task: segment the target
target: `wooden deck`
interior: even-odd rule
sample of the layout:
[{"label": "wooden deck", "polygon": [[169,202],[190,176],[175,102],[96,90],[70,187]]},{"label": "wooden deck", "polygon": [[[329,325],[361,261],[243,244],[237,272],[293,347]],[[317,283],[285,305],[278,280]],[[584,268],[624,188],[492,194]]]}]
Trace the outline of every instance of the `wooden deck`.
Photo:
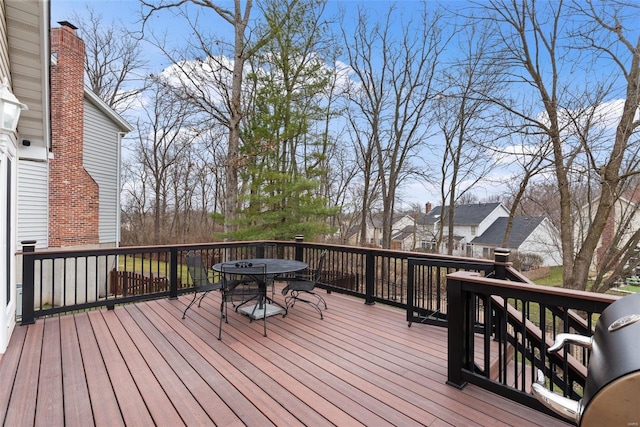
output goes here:
[{"label": "wooden deck", "polygon": [[446,329],[423,325],[406,326],[405,312],[382,305],[366,306],[361,300],[333,293],[327,296],[328,309],[322,321],[311,308],[299,303],[285,318],[275,316],[268,318],[268,337],[262,336],[262,323],[233,312],[224,327],[222,341],[217,341],[218,295],[208,295],[201,307],[190,310],[185,321],[180,318],[189,296],[119,307],[112,311],[104,310],[39,320],[33,325],[16,327],[8,351],[0,358],[0,423],[7,426],[110,426],[187,425],[312,426],[393,425],[466,426],[483,425],[540,426],[569,425],[471,385],[461,391],[446,385]]}]

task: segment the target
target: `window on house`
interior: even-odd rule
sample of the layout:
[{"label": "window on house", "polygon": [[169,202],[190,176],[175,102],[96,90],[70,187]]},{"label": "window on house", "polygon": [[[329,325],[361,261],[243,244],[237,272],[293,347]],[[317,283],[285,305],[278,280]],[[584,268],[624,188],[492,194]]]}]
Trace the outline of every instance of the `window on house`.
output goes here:
[{"label": "window on house", "polygon": [[483,248],[483,258],[488,259],[492,258],[491,257],[491,250],[492,249],[484,247],[486,248]]},{"label": "window on house", "polygon": [[471,226],[471,235],[474,236],[476,235],[477,231],[477,226]]}]

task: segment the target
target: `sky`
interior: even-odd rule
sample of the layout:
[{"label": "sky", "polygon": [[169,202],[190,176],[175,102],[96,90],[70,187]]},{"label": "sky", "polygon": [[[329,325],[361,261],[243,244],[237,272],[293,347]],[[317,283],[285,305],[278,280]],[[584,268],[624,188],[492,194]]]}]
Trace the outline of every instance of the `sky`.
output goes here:
[{"label": "sky", "polygon": [[[103,17],[105,23],[111,23],[122,24],[129,28],[140,28],[141,7],[138,0],[51,0],[51,25],[56,26],[58,21],[68,21],[77,26],[72,18],[74,14],[87,15],[87,9],[90,8]],[[400,10],[405,10],[409,14],[418,7],[419,1],[413,0],[388,1],[384,0],[329,0],[326,15],[330,16],[341,8],[345,10],[347,14],[356,12],[358,6],[366,6],[372,13],[384,16],[391,5],[395,5]],[[189,30],[184,23],[183,18],[172,17],[173,11],[165,10],[154,15],[151,20],[151,31],[157,34],[167,32],[176,43],[187,39],[189,35]],[[206,19],[215,19],[219,21],[211,24],[216,34],[232,36],[232,30],[230,25],[211,12]],[[154,57],[155,64],[167,65],[165,58],[158,52]],[[223,5],[228,4],[229,8],[233,9],[233,2],[229,0],[222,0],[215,3]],[[188,5],[193,10],[203,10],[203,7]],[[457,0],[444,0],[449,4],[461,3]],[[149,50],[156,50],[150,45]]]},{"label": "sky", "polygon": [[[55,27],[59,21],[67,21],[79,27],[80,22],[74,22],[74,14],[84,16],[88,15],[87,9],[91,8],[96,13],[102,16],[102,20],[105,24],[112,23],[135,29],[140,28],[140,3],[136,0],[51,0],[51,26]],[[364,5],[373,14],[379,14],[384,17],[390,6],[394,5],[409,15],[419,6],[419,1],[407,0],[398,2],[378,0],[363,1],[359,0],[329,0],[327,13],[329,17],[343,7],[347,14],[356,12],[359,5]],[[183,23],[183,18],[174,18],[171,11],[165,11],[152,17],[152,31],[158,35],[163,32],[170,34],[169,40],[174,40],[178,45],[189,36],[189,29]],[[422,206],[427,202],[434,202],[433,189],[428,189],[423,183],[406,183],[403,187],[401,204],[407,206],[413,204],[418,204]],[[155,47],[149,44],[145,49],[145,56],[150,59],[153,69],[149,70],[150,73],[158,73],[171,64],[164,55]],[[232,39],[231,25],[221,20],[212,24],[219,35],[229,32],[227,38]],[[229,7],[233,7],[233,2],[227,1]],[[478,194],[482,198],[488,195]],[[452,4],[457,2],[448,0]]]},{"label": "sky", "polygon": [[[73,19],[73,14],[86,15],[88,6],[103,17],[103,22],[119,24],[135,29],[140,28],[140,3],[136,0],[51,0],[51,22],[54,27],[58,21],[67,20],[73,24],[78,25]],[[413,0],[385,1],[381,0],[329,0],[329,15],[343,7],[347,14],[355,12],[359,5],[363,5],[374,14],[378,13],[384,17],[389,7],[393,4],[408,15],[418,8],[419,1]],[[157,34],[167,32],[169,39],[179,45],[189,37],[189,30],[181,18],[172,17],[172,12],[164,11],[152,17],[150,28]],[[438,190],[419,183],[409,183],[403,187],[404,200],[405,204],[417,203],[423,206],[427,202],[433,202],[437,200]],[[481,200],[489,198],[504,191],[506,187],[499,182],[507,182],[511,177],[507,169],[495,170],[492,183],[474,189],[474,194]],[[171,64],[158,49],[148,44],[145,48],[145,54],[153,64],[150,73],[158,73]],[[219,35],[231,39],[231,26],[213,14],[209,27]],[[443,0],[439,2],[449,7],[458,7],[469,3],[462,0]],[[233,3],[227,0],[227,4],[232,7]],[[224,4],[226,0],[221,0],[218,4]],[[429,1],[430,6],[437,3]],[[399,25],[398,32],[403,31]]]}]

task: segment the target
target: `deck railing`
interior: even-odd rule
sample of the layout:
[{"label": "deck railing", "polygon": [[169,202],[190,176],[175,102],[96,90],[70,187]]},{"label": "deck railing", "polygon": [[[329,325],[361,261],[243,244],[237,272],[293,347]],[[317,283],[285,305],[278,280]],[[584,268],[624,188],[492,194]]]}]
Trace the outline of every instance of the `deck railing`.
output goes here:
[{"label": "deck railing", "polygon": [[[295,259],[307,262],[312,269],[316,265],[322,251],[328,250],[321,286],[327,290],[345,293],[363,298],[368,305],[379,302],[417,311],[406,319],[411,323],[433,304],[427,298],[427,293],[437,295],[441,304],[446,303],[445,286],[447,273],[478,266],[488,272],[493,271],[495,263],[489,260],[474,260],[443,255],[310,243],[299,240],[293,241],[265,241],[209,243],[203,244],[108,248],[80,250],[50,250],[36,251],[33,243],[23,245],[22,257],[22,324],[33,323],[36,318],[55,314],[99,307],[112,307],[117,304],[167,297],[173,298],[192,289],[185,262],[185,254],[191,250],[201,253],[205,267],[221,261],[259,257]],[[414,262],[428,262],[433,276],[415,276],[417,287],[413,287]]]},{"label": "deck railing", "polygon": [[[473,383],[527,405],[546,412],[528,393],[534,370],[541,368],[556,390],[573,398],[579,398],[584,384],[588,354],[585,349],[577,353],[565,352],[552,357],[545,351],[559,332],[572,332],[591,335],[595,318],[614,298],[599,294],[536,286],[509,265],[507,252],[496,251],[495,260],[484,260],[423,253],[311,243],[298,238],[294,241],[229,242],[143,247],[128,247],[85,250],[35,251],[34,243],[24,244],[22,254],[22,324],[30,324],[40,317],[100,307],[112,308],[116,305],[156,298],[176,298],[192,289],[185,262],[186,252],[195,251],[201,254],[205,265],[237,259],[262,257],[302,260],[313,269],[323,251],[328,250],[321,286],[329,292],[342,292],[362,298],[366,304],[383,303],[406,309],[407,324],[426,323],[449,327],[449,355],[448,384],[458,387]],[[480,336],[483,349],[477,352],[474,345]]]},{"label": "deck railing", "polygon": [[[449,275],[447,288],[448,308],[448,383],[459,388],[472,383],[538,410],[557,416],[537,401],[530,393],[531,383],[536,380],[536,372],[540,368],[549,382],[547,386],[558,393],[575,400],[581,399],[586,377],[589,351],[581,347],[567,346],[556,355],[547,351],[559,333],[570,333],[591,336],[600,313],[618,298],[613,296],[551,287],[542,287],[531,283],[497,279],[470,272],[460,271]],[[478,337],[482,338],[482,349],[477,349]],[[508,275],[518,277],[517,271],[509,270]]]}]

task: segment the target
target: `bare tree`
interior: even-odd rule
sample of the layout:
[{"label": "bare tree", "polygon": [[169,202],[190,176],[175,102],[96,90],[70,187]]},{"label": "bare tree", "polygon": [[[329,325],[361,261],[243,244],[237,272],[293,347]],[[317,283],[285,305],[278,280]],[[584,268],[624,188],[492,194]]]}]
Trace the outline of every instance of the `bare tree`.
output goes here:
[{"label": "bare tree", "polygon": [[180,175],[185,168],[184,154],[188,149],[192,140],[196,138],[199,131],[191,127],[191,117],[188,105],[172,95],[172,91],[159,81],[152,87],[150,100],[145,106],[136,125],[137,130],[136,145],[134,155],[137,162],[142,168],[141,175],[137,178],[145,182],[143,190],[150,189],[150,209],[153,214],[153,244],[159,244],[171,241],[170,228],[167,216],[168,210],[176,211],[176,200],[171,198],[178,193],[174,188],[175,181],[180,179]]},{"label": "bare tree", "polygon": [[73,16],[86,49],[85,66],[86,79],[93,92],[117,112],[122,113],[128,110],[141,92],[145,90],[147,81],[144,77],[148,62],[145,58],[141,40],[137,36],[123,25],[119,26],[114,23],[106,23],[102,15],[97,13],[91,6],[87,6],[87,13],[86,17],[76,12]]},{"label": "bare tree", "polygon": [[361,247],[370,244],[367,240],[367,218],[371,211],[375,201],[379,196],[379,181],[375,173],[375,168],[374,146],[371,142],[374,138],[375,129],[360,126],[360,122],[361,118],[359,112],[366,106],[357,101],[358,97],[354,95],[350,95],[351,100],[351,106],[347,111],[347,117],[349,121],[348,133],[350,137],[351,145],[354,149],[355,154],[354,165],[354,173],[359,170],[359,174],[353,177],[353,179],[360,178],[361,186],[351,187],[351,192],[352,198],[358,202],[354,204],[354,211],[353,220],[359,224],[359,232],[358,243]]},{"label": "bare tree", "polygon": [[[634,172],[623,168],[634,163],[628,158],[637,152],[629,147],[636,143],[634,136],[640,123],[636,117],[640,101],[640,39],[635,31],[640,6],[634,3],[578,1],[537,2],[532,0],[493,0],[481,5],[489,15],[500,50],[500,58],[506,58],[511,71],[503,76],[513,87],[512,93],[521,95],[499,105],[521,118],[530,133],[545,135],[550,143],[559,204],[565,288],[586,289],[595,253],[614,205],[621,195],[625,183]],[[598,178],[590,188],[598,194],[589,201],[594,208],[583,236],[576,236],[575,209],[573,190],[580,180],[591,176]],[[618,114],[594,115],[606,100],[624,98]],[[606,138],[594,130],[599,127],[616,129]],[[539,114],[530,115],[531,106],[538,107]]]},{"label": "bare tree", "polygon": [[[358,22],[353,36],[343,32],[349,63],[359,86],[350,94],[350,101],[358,111],[357,120],[351,120],[356,132],[366,136],[367,140],[361,139],[361,151],[370,166],[375,166],[375,170],[366,170],[365,181],[379,182],[382,205],[382,246],[388,249],[391,245],[392,220],[399,186],[407,178],[417,173],[411,157],[419,155],[420,148],[425,146],[428,133],[428,106],[434,94],[434,75],[443,46],[441,42],[441,33],[437,25],[439,16],[426,13],[426,3],[421,4],[425,7],[419,12],[414,14],[404,22],[394,22],[396,15],[395,7],[390,7],[385,21],[372,24],[364,11],[360,9],[358,13]],[[399,25],[405,30],[397,40],[392,29]],[[370,197],[367,190],[363,197]]]},{"label": "bare tree", "polygon": [[520,144],[515,144],[511,145],[509,152],[503,152],[512,163],[519,166],[521,170],[519,175],[515,175],[510,181],[510,183],[516,183],[513,193],[513,197],[509,204],[509,215],[502,243],[502,247],[508,247],[509,238],[513,227],[514,219],[525,197],[531,181],[541,174],[545,172],[550,164],[549,159],[551,147],[544,139],[536,143],[536,136],[530,137],[516,132],[511,136],[520,139]]},{"label": "bare tree", "polygon": [[444,236],[445,219],[447,228],[447,253],[452,255],[454,247],[454,224],[455,206],[461,198],[487,176],[499,159],[488,150],[499,137],[495,123],[496,113],[492,103],[476,93],[492,93],[498,98],[502,89],[502,83],[495,77],[499,70],[496,63],[486,60],[487,52],[488,33],[467,22],[458,34],[459,58],[449,65],[444,67],[440,78],[443,91],[437,95],[434,118],[444,140],[442,159],[440,166],[441,178],[441,197],[443,209],[443,220],[439,222],[439,227],[437,247],[440,247]]},{"label": "bare tree", "polygon": [[[204,111],[211,113],[213,118],[228,128],[228,143],[226,168],[225,232],[234,231],[238,209],[238,187],[240,128],[244,112],[242,106],[242,96],[245,62],[268,41],[268,35],[257,40],[250,41],[247,34],[253,5],[253,0],[246,0],[243,5],[242,0],[233,0],[233,10],[222,6],[223,2],[216,2],[209,0],[169,0],[151,1],[141,0],[144,10],[143,22],[146,22],[154,13],[158,13],[164,9],[177,8],[188,2],[212,11],[234,28],[234,36],[232,47],[232,57],[222,60],[216,48],[222,42],[218,39],[213,39],[206,36],[204,29],[199,27],[197,20],[189,22],[194,31],[196,45],[205,59],[201,63],[201,72],[197,73],[192,64],[176,61],[179,67],[186,64],[186,68],[182,68],[182,77],[186,79],[183,88],[189,89],[188,95],[202,107]],[[231,74],[230,90],[225,91],[222,101],[216,97],[212,99],[207,89],[207,80],[201,81],[206,74],[215,81],[220,82],[220,72]],[[295,5],[298,0],[289,0],[289,6]],[[229,88],[226,84],[217,89]],[[280,24],[275,23],[275,30]]]}]

